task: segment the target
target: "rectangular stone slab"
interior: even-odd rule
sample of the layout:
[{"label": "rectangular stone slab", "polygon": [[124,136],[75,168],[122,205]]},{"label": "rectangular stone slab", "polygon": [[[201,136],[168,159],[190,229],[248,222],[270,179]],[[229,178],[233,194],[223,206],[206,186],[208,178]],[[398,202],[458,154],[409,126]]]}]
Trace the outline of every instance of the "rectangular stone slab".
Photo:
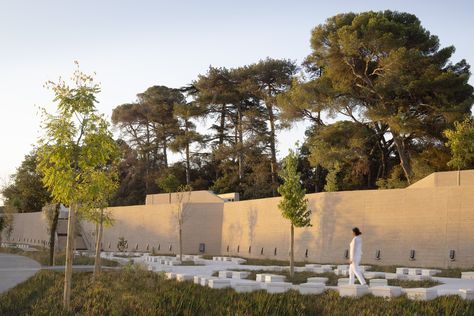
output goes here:
[{"label": "rectangular stone slab", "polygon": [[324,277],[309,277],[311,278],[307,278],[307,283],[317,283],[326,284],[326,283],[328,280],[328,278]]},{"label": "rectangular stone slab", "polygon": [[278,293],[283,293],[287,291],[291,288],[292,284],[288,282],[267,282],[266,285],[266,289],[268,293],[273,293],[271,294]]},{"label": "rectangular stone slab", "polygon": [[388,286],[388,281],[385,279],[371,279],[369,282],[370,287],[375,286]]},{"label": "rectangular stone slab", "polygon": [[402,293],[402,288],[397,286],[376,286],[370,288],[370,292],[375,296],[388,298],[397,297],[401,295]]},{"label": "rectangular stone slab", "polygon": [[232,288],[234,288],[236,292],[240,293],[244,293],[256,291],[261,289],[261,287],[259,283],[251,283],[249,282],[245,283],[239,282],[237,282],[232,285]]},{"label": "rectangular stone slab", "polygon": [[418,300],[424,300],[422,301],[435,299],[438,295],[437,294],[437,290],[432,289],[428,288],[414,288],[412,289],[405,289],[406,294],[409,299]]},{"label": "rectangular stone slab", "polygon": [[474,300],[474,290],[470,289],[459,289],[459,294],[463,299],[470,300]]},{"label": "rectangular stone slab", "polygon": [[302,283],[304,284],[300,284],[298,288],[299,292],[304,295],[309,294],[320,294],[324,292],[325,290],[325,285],[321,283]]},{"label": "rectangular stone slab", "polygon": [[342,297],[347,297],[345,296],[352,297],[360,297],[364,295],[369,294],[369,287],[366,285],[340,285],[339,287],[338,285],[339,295]]},{"label": "rectangular stone slab", "polygon": [[266,275],[265,278],[265,282],[284,282],[286,278],[285,276],[281,275]]},{"label": "rectangular stone slab", "polygon": [[474,279],[474,272],[462,272],[461,274],[461,278],[464,279]]},{"label": "rectangular stone slab", "polygon": [[217,289],[221,289],[225,288],[230,287],[231,283],[230,280],[224,279],[209,279],[208,281],[208,285],[210,288]]}]

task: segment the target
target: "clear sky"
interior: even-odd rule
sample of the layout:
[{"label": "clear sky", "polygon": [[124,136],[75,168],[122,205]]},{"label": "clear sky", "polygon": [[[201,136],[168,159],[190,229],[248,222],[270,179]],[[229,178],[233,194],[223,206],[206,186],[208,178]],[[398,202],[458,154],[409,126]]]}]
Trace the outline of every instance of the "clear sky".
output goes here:
[{"label": "clear sky", "polygon": [[[410,12],[418,16],[424,27],[439,36],[443,46],[452,45],[456,47],[455,61],[465,57],[469,63],[474,64],[473,17],[474,1],[406,0],[356,1],[352,0],[312,1],[246,1],[205,1],[124,1],[88,0],[74,1],[0,0],[0,180],[5,181],[31,149],[38,137],[40,120],[37,114],[37,106],[51,107],[52,94],[43,88],[44,82],[71,75],[74,66],[73,61],[78,60],[85,72],[95,71],[102,86],[99,110],[109,116],[114,106],[135,100],[135,95],[153,85],[164,85],[178,87],[188,84],[211,65],[231,67],[252,63],[267,57],[292,59],[301,62],[310,51],[309,42],[311,29],[337,13],[387,9]],[[304,126],[298,126],[279,135],[280,154],[286,154],[287,148],[303,137]]]}]

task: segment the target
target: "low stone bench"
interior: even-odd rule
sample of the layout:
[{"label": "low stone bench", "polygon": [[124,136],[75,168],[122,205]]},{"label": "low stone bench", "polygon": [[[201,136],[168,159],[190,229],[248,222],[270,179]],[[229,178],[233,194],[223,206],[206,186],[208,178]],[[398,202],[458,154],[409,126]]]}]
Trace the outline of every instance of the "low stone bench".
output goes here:
[{"label": "low stone bench", "polygon": [[[384,272],[385,278],[385,279],[389,280],[393,279],[397,279],[397,276],[399,276],[395,273],[390,273],[386,272],[385,274]],[[365,277],[365,274],[364,275]]]},{"label": "low stone bench", "polygon": [[208,285],[210,288],[217,289],[221,289],[226,288],[231,286],[231,284],[230,280],[224,279],[209,279],[208,281]]},{"label": "low stone bench", "polygon": [[194,279],[194,276],[193,275],[185,274],[176,274],[176,280],[180,282],[186,281],[190,281]]},{"label": "low stone bench", "polygon": [[266,275],[265,278],[265,282],[267,283],[272,282],[284,282],[286,278],[284,275]]},{"label": "low stone bench", "polygon": [[370,287],[370,290],[371,294],[375,296],[388,298],[397,297],[401,295],[402,293],[402,288],[398,286],[373,286],[375,287]]},{"label": "low stone bench", "polygon": [[388,281],[385,279],[371,279],[369,282],[370,287],[377,287],[384,286],[388,286]]},{"label": "low stone bench", "polygon": [[347,276],[349,275],[349,271],[346,269],[342,269],[336,268],[334,271],[335,274],[339,276]]},{"label": "low stone bench", "polygon": [[409,268],[408,271],[408,275],[421,275],[421,269],[419,268]]},{"label": "low stone bench", "polygon": [[425,276],[429,276],[430,277],[436,275],[436,274],[441,272],[441,270],[433,269],[422,269],[421,271],[421,275]]},{"label": "low stone bench", "polygon": [[365,265],[361,265],[359,266],[360,270],[360,271],[365,272],[371,269],[373,267],[371,266]]},{"label": "low stone bench", "polygon": [[461,275],[461,279],[474,279],[474,272],[462,272]]},{"label": "low stone bench", "polygon": [[364,272],[363,274],[366,279],[371,279],[382,278],[386,277],[384,272],[375,272],[367,271],[369,272]]},{"label": "low stone bench", "polygon": [[328,270],[331,270],[331,272],[334,267],[334,265],[321,265],[321,268]]},{"label": "low stone bench", "polygon": [[306,268],[306,271],[312,272],[320,274],[330,272],[332,272],[332,269],[330,268],[317,267],[315,268]]},{"label": "low stone bench", "polygon": [[249,282],[237,282],[232,285],[232,288],[234,288],[236,292],[240,293],[244,293],[256,291],[261,289],[261,285],[259,283]]},{"label": "low stone bench", "polygon": [[206,265],[206,261],[202,259],[195,259],[194,262],[195,265]]},{"label": "low stone bench", "polygon": [[321,283],[313,283],[309,282],[311,283],[304,283],[299,285],[298,289],[300,293],[301,294],[305,295],[306,294],[320,294],[324,292],[325,290],[325,285]]},{"label": "low stone bench", "polygon": [[271,274],[256,274],[256,281],[259,282],[265,282],[265,279],[267,275],[273,275]]},{"label": "low stone bench", "polygon": [[246,262],[246,260],[241,258],[232,258],[232,259],[231,261],[238,264],[242,264]]},{"label": "low stone bench", "polygon": [[270,282],[266,283],[266,289],[268,293],[273,293],[271,294],[278,293],[283,293],[288,291],[292,286],[292,284],[288,282]]},{"label": "low stone bench", "polygon": [[337,265],[336,269],[348,270],[349,269],[349,265]]},{"label": "low stone bench", "polygon": [[297,272],[305,272],[307,271],[306,268],[307,267],[294,267],[294,271]]},{"label": "low stone bench", "polygon": [[459,289],[459,296],[464,299],[469,300],[474,300],[474,290],[470,289]]},{"label": "low stone bench", "polygon": [[223,271],[219,271],[218,274],[219,278],[232,278],[232,275],[234,271],[229,271],[225,270]]},{"label": "low stone bench", "polygon": [[319,268],[322,266],[319,264],[305,264],[305,268]]},{"label": "low stone bench", "polygon": [[202,277],[200,278],[201,286],[208,286],[210,280],[219,279],[216,277]]},{"label": "low stone bench", "polygon": [[176,273],[170,272],[169,272],[165,273],[166,280],[167,279],[175,279],[176,277]]},{"label": "low stone bench", "polygon": [[346,284],[348,285],[342,285],[338,286],[339,295],[342,297],[360,297],[364,295],[369,294],[369,287],[366,285],[350,285]]},{"label": "low stone bench", "polygon": [[405,289],[406,294],[409,299],[426,301],[426,300],[430,300],[434,299],[438,296],[437,294],[437,290],[428,288],[414,288],[410,289]]},{"label": "low stone bench", "polygon": [[407,275],[407,279],[411,281],[421,281],[430,280],[431,278],[430,276],[418,275]]},{"label": "low stone bench", "polygon": [[400,268],[396,268],[396,274],[408,274],[408,270],[410,269],[403,267],[398,267]]},{"label": "low stone bench", "polygon": [[307,283],[317,283],[326,284],[326,283],[328,280],[328,278],[324,277],[310,277],[308,278],[307,279]]},{"label": "low stone bench", "polygon": [[250,272],[244,271],[233,271],[231,277],[234,279],[243,279],[247,278],[250,274]]},{"label": "low stone bench", "polygon": [[196,284],[201,285],[201,279],[204,277],[200,275],[197,275],[193,277],[193,281],[195,285]]},{"label": "low stone bench", "polygon": [[349,278],[339,278],[337,282],[338,286],[345,285],[349,285]]}]

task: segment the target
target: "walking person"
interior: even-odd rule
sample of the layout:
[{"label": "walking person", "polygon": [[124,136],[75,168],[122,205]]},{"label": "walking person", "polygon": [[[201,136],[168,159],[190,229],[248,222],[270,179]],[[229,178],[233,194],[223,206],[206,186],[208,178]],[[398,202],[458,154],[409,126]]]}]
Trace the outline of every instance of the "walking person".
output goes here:
[{"label": "walking person", "polygon": [[354,274],[362,285],[366,285],[366,282],[360,269],[359,265],[361,260],[362,254],[362,239],[360,235],[362,234],[359,229],[356,227],[352,229],[354,237],[350,244],[350,255],[349,278],[349,284],[354,284]]}]

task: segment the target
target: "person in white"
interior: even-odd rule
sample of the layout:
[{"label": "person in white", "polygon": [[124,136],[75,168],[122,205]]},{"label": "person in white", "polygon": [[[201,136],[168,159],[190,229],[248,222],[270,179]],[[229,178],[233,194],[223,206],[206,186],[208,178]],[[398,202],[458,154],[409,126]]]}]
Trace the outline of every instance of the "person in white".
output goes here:
[{"label": "person in white", "polygon": [[362,274],[359,265],[361,260],[362,254],[362,239],[360,235],[362,234],[359,229],[356,227],[352,229],[354,237],[350,244],[350,255],[349,278],[349,284],[354,284],[355,279],[354,278],[354,274],[358,279],[361,285],[367,284]]}]

